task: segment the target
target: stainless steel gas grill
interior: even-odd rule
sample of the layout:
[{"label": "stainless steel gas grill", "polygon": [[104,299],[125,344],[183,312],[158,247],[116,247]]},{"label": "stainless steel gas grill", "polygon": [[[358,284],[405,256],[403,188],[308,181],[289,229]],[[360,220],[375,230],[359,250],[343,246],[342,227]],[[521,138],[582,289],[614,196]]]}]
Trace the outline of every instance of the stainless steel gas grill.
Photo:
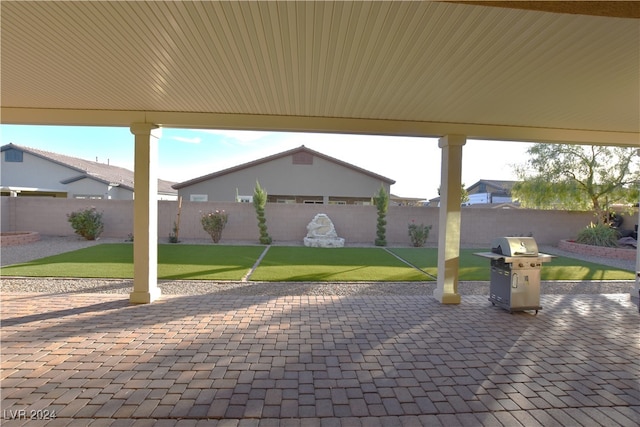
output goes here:
[{"label": "stainless steel gas grill", "polygon": [[491,252],[476,253],[476,255],[490,259],[491,270],[490,283],[490,293],[489,300],[493,305],[497,305],[511,312],[518,311],[535,310],[536,314],[541,309],[540,302],[540,276],[542,263],[552,261],[553,255],[539,253],[536,241],[531,237],[502,237],[493,240],[491,247]]}]

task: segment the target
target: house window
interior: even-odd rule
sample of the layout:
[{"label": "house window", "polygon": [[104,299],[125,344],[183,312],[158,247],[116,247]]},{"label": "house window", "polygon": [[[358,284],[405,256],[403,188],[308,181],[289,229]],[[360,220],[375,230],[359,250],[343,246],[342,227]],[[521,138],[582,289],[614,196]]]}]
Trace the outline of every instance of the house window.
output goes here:
[{"label": "house window", "polygon": [[330,200],[329,203],[331,205],[347,205],[347,202],[343,200]]},{"label": "house window", "polygon": [[191,194],[190,197],[190,201],[195,202],[207,202],[208,200],[208,195],[206,194]]},{"label": "house window", "polygon": [[9,149],[4,152],[5,154],[5,162],[23,162],[23,151],[18,150],[14,149]]},{"label": "house window", "polygon": [[88,200],[97,199],[103,199],[103,196],[101,195],[91,195],[79,194],[75,194],[74,197],[76,199],[90,199]]},{"label": "house window", "polygon": [[253,201],[253,196],[249,196],[245,195],[246,196],[240,195],[238,195],[236,201],[242,203],[252,203]]},{"label": "house window", "polygon": [[294,204],[296,203],[295,199],[277,199],[277,203],[288,204]]},{"label": "house window", "polygon": [[321,200],[304,200],[303,203],[306,204],[323,204],[323,201]]}]

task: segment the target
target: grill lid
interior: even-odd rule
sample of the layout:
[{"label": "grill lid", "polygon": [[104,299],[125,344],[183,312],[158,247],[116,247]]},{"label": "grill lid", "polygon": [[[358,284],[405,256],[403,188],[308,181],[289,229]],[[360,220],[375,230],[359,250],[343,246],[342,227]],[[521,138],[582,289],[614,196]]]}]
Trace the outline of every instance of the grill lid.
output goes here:
[{"label": "grill lid", "polygon": [[493,240],[491,247],[491,252],[494,253],[512,257],[517,256],[523,256],[538,257],[538,247],[534,238],[530,237],[502,237]]}]

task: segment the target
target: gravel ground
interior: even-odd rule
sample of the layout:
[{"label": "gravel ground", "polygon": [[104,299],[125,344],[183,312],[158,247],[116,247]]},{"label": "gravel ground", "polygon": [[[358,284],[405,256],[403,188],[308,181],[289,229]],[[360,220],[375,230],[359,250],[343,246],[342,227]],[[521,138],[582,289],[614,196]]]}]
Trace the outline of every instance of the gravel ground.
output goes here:
[{"label": "gravel ground", "polygon": [[[383,283],[376,282],[356,283],[276,283],[192,281],[181,280],[179,281],[160,281],[159,286],[164,294],[194,295],[214,293],[224,295],[285,296],[318,295],[334,295],[338,296],[359,295],[432,295],[436,286],[436,282],[405,282]],[[2,278],[2,292],[70,293],[85,292],[129,294],[132,288],[132,280],[114,279],[54,278],[8,278]],[[88,241],[75,237],[42,236],[40,241],[24,245],[3,247],[0,256],[1,266],[30,261],[47,256],[106,243],[123,242],[123,239],[103,239],[96,241]],[[633,285],[634,281],[575,281],[557,282],[541,282],[541,294],[573,294],[628,293]],[[634,271],[636,262],[579,256],[561,251],[554,247],[540,247],[540,252],[573,257]],[[489,291],[489,282],[463,282],[458,283],[460,295],[487,295]],[[210,244],[205,240],[195,240],[183,243]]]},{"label": "gravel ground", "polygon": [[[355,283],[297,283],[229,282],[195,281],[160,281],[159,286],[164,295],[195,295],[210,294],[248,296],[344,296],[368,295],[370,296],[393,295],[431,296],[436,287],[436,282],[407,282],[381,283],[377,282]],[[47,278],[2,278],[2,292],[26,292],[58,294],[63,293],[98,293],[129,294],[132,290],[133,280],[108,279]],[[541,294],[606,294],[629,293],[633,287],[633,281],[577,281],[573,282],[541,282]],[[489,295],[489,282],[463,282],[459,283],[458,291],[462,295]]]},{"label": "gravel ground", "polygon": [[550,246],[540,246],[538,251],[545,253],[577,259],[597,263],[635,272],[636,265],[636,261],[632,260],[624,260],[604,258],[578,254],[562,250],[556,247]]},{"label": "gravel ground", "polygon": [[122,243],[125,239],[101,238],[92,242],[76,236],[45,236],[41,235],[39,241],[22,245],[1,247],[0,252],[0,266],[22,263],[49,256],[93,246],[104,243]]}]

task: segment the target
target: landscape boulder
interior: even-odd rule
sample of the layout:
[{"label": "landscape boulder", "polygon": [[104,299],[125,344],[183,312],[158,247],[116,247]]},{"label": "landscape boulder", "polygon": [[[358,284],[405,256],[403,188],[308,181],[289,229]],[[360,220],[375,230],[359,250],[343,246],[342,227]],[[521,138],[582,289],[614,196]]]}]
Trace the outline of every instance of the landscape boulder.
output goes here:
[{"label": "landscape boulder", "polygon": [[304,240],[304,245],[308,247],[318,247],[327,248],[344,247],[344,238],[338,237],[334,225],[329,217],[323,213],[318,213],[307,226],[307,234]]}]

